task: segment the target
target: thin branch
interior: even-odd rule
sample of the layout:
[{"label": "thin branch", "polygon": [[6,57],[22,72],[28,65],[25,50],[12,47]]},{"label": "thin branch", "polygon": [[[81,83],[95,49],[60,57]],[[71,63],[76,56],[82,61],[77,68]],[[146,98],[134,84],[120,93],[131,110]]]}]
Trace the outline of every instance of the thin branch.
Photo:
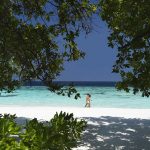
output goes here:
[{"label": "thin branch", "polygon": [[55,3],[53,3],[49,1],[46,1],[49,3],[53,6],[58,8],[60,6],[53,4]]}]

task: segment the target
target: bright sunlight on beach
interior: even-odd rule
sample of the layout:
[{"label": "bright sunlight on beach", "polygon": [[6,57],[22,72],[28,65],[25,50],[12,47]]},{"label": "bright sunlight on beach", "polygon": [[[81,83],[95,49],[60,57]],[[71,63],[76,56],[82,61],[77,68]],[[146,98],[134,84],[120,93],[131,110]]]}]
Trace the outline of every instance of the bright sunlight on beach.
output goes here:
[{"label": "bright sunlight on beach", "polygon": [[140,0],[136,1],[130,0],[1,0],[0,3],[0,150],[150,150],[150,46],[150,0]]}]

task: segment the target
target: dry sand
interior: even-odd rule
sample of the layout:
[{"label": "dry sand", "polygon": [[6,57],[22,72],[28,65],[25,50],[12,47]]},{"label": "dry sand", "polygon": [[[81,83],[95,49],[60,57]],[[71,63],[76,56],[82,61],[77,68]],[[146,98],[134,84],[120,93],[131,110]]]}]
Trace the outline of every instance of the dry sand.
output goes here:
[{"label": "dry sand", "polygon": [[15,114],[19,117],[35,118],[39,119],[48,120],[53,117],[53,116],[56,112],[65,111],[63,112],[74,113],[75,118],[76,117],[91,117],[98,118],[102,116],[120,117],[129,118],[135,118],[146,119],[150,119],[150,109],[129,109],[111,108],[84,108],[66,107],[30,107],[14,106],[8,107],[2,106],[4,107],[0,107],[0,113],[8,113]]}]

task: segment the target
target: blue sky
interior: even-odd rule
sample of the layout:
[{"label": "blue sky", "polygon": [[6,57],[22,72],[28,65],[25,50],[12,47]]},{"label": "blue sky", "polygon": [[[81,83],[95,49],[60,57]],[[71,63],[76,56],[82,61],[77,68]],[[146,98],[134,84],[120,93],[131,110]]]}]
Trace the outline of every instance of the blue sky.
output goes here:
[{"label": "blue sky", "polygon": [[112,73],[112,67],[115,61],[117,51],[114,49],[109,48],[107,45],[107,37],[109,32],[107,26],[104,22],[101,21],[94,29],[95,30],[86,37],[84,36],[86,35],[81,35],[78,40],[78,44],[80,48],[86,52],[86,55],[84,59],[79,60],[75,62],[70,62],[65,64],[65,69],[61,74],[61,76],[57,79],[60,81],[116,81],[120,80],[119,75]]}]

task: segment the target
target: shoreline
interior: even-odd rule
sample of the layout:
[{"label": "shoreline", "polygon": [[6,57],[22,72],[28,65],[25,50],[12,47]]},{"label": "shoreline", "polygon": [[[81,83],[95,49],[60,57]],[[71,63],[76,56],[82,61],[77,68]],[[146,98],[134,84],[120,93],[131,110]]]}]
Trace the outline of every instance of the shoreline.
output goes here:
[{"label": "shoreline", "polygon": [[105,116],[115,117],[135,119],[150,119],[150,109],[137,109],[119,108],[87,108],[69,107],[59,107],[41,106],[4,106],[0,106],[0,114],[5,114],[3,113],[12,114],[16,114],[17,117],[33,118],[37,118],[39,120],[50,120],[54,115],[57,111],[58,113],[61,111],[68,113],[73,113],[75,118],[76,117],[79,118],[86,117],[99,118]]}]

